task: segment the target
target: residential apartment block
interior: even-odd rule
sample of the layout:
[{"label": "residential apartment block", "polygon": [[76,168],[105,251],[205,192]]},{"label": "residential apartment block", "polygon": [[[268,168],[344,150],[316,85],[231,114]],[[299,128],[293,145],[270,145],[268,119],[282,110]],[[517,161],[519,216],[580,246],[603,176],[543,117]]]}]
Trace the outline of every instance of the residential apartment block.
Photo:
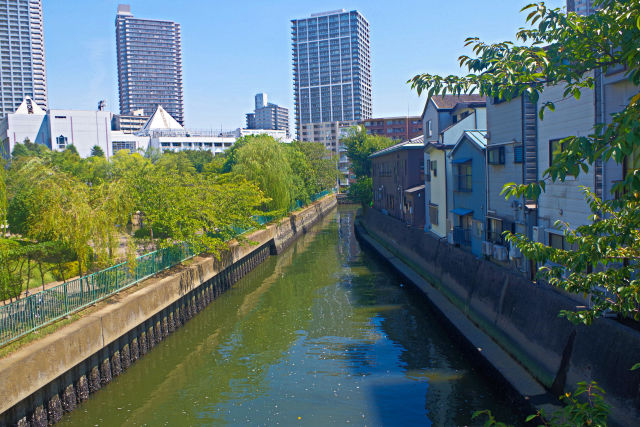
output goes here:
[{"label": "residential apartment block", "polygon": [[0,55],[2,63],[2,69],[0,73],[0,118],[12,113],[20,106],[24,99],[28,97],[41,108],[46,110],[48,105],[42,6],[42,0],[0,0]]},{"label": "residential apartment block", "polygon": [[370,118],[372,113],[369,32],[369,22],[357,11],[336,10],[328,12],[312,14],[310,18],[296,19],[292,20],[292,44],[296,132],[299,139],[303,139],[303,131],[309,131],[308,124],[344,122],[355,122]]},{"label": "residential apartment block", "polygon": [[285,130],[287,139],[289,136],[289,113],[287,108],[268,102],[267,93],[260,93],[255,96],[255,105],[254,112],[246,114],[246,129],[260,129]]},{"label": "residential apartment block", "polygon": [[143,110],[143,116],[150,116],[160,105],[180,123],[184,124],[181,39],[180,24],[174,22],[136,18],[132,15],[129,5],[119,5],[115,23],[116,30],[117,61],[120,108],[121,115],[132,115],[135,110]]},{"label": "residential apartment block", "polygon": [[360,121],[364,127],[367,134],[383,136],[403,141],[404,140],[411,139],[422,134],[423,132],[421,118],[417,116],[415,117],[401,117],[373,118]]}]

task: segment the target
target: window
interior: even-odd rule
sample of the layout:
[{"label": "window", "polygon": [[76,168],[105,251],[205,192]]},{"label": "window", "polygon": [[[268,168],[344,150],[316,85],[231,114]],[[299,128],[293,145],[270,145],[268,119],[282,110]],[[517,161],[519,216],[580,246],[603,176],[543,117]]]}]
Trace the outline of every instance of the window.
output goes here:
[{"label": "window", "polygon": [[555,139],[549,141],[549,165],[550,167],[553,163],[553,162],[557,157],[563,150],[562,139]]},{"label": "window", "polygon": [[577,250],[578,248],[575,242],[573,245],[568,243],[564,235],[555,233],[548,232],[549,242],[549,246],[556,249],[571,250]]},{"label": "window", "polygon": [[68,138],[62,135],[61,135],[57,137],[56,138],[56,142],[58,146],[59,149],[65,149],[67,144]]},{"label": "window", "polygon": [[430,165],[431,171],[433,172],[433,176],[436,177],[437,175],[437,161],[433,160]]},{"label": "window", "polygon": [[489,150],[488,153],[488,163],[494,165],[501,165],[505,163],[505,148],[506,147],[503,146],[495,148]]},{"label": "window", "polygon": [[522,145],[517,145],[519,146],[514,146],[514,163],[523,163],[524,159],[524,150]]},{"label": "window", "polygon": [[472,192],[472,166],[470,161],[465,163],[459,164],[457,166],[457,180],[456,191],[463,192]]},{"label": "window", "polygon": [[427,123],[427,136],[432,136],[432,122],[430,119]]},{"label": "window", "polygon": [[492,218],[488,217],[487,220],[487,240],[494,243],[503,244],[503,240],[502,236],[503,228],[502,220],[497,218]]},{"label": "window", "polygon": [[433,225],[438,225],[438,205],[434,204],[429,204],[429,214],[430,224]]}]

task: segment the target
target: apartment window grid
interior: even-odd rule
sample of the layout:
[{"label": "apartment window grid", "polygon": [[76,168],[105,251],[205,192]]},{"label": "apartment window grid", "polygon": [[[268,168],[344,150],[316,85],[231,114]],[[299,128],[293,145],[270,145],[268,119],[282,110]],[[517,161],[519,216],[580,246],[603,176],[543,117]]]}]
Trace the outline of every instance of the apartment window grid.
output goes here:
[{"label": "apartment window grid", "polygon": [[0,0],[0,23],[4,24],[4,28],[0,30],[0,56],[2,60],[2,69],[0,75],[0,86],[2,90],[0,94],[0,117],[13,112],[28,95],[41,107],[46,110],[47,103],[46,71],[44,53],[44,38],[41,0],[24,0],[19,2],[7,0]]},{"label": "apartment window grid", "polygon": [[[316,122],[359,120],[371,116],[370,66],[368,24],[357,11],[318,16],[292,21],[293,57],[296,125],[299,132],[301,124]],[[329,91],[315,92],[313,88],[329,86]],[[308,89],[311,103],[303,99]],[[342,90],[335,90],[336,86]],[[322,99],[315,99],[316,95]]]},{"label": "apartment window grid", "polygon": [[150,115],[160,105],[180,123],[184,122],[180,23],[142,19],[126,14],[118,14],[116,18],[116,33],[121,114],[130,114],[135,110],[142,109],[145,115]]}]

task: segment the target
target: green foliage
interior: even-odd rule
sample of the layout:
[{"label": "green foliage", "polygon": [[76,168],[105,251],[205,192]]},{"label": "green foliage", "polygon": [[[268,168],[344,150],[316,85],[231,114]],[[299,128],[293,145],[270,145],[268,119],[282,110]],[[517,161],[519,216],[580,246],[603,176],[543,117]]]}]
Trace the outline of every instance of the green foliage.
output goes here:
[{"label": "green foliage", "polygon": [[41,144],[33,143],[27,138],[21,143],[15,144],[14,148],[11,154],[13,158],[28,157],[39,157],[43,155],[49,151],[47,147]]},{"label": "green foliage", "polygon": [[[8,207],[7,197],[6,176],[5,164],[4,160],[0,159],[0,227],[4,226],[6,222],[7,211]],[[0,239],[2,236],[3,231],[4,233],[4,228],[0,228]]]},{"label": "green foliage", "polygon": [[302,177],[305,183],[306,192],[310,195],[315,194],[335,186],[338,174],[335,159],[331,159],[331,153],[326,149],[322,143],[310,142],[301,142],[295,141],[287,146],[291,149],[301,152],[304,156],[306,163],[307,170],[294,170],[294,172]]},{"label": "green foliage", "polygon": [[101,147],[97,145],[94,145],[91,150],[90,156],[93,157],[105,157],[105,154]]},{"label": "green foliage", "polygon": [[[593,381],[589,383],[583,382],[579,382],[574,393],[566,393],[559,398],[565,405],[562,409],[558,409],[551,414],[546,414],[544,410],[540,410],[535,414],[530,415],[526,417],[525,422],[530,423],[536,420],[540,422],[539,427],[547,426],[548,427],[600,427],[608,425],[607,420],[610,407],[604,401],[604,390],[598,386],[596,382]],[[497,421],[489,409],[474,412],[472,419],[486,417],[484,424],[485,427],[507,427],[507,424]]]},{"label": "green foliage", "polygon": [[388,147],[394,144],[394,140],[384,137],[376,135],[368,135],[364,129],[355,127],[349,130],[349,135],[343,141],[347,149],[347,155],[351,162],[351,169],[357,178],[362,177],[371,177],[371,159],[368,157],[375,152]]},{"label": "green foliage", "polygon": [[360,203],[364,206],[371,206],[373,201],[373,190],[372,192],[373,183],[372,178],[368,177],[360,177],[353,183],[349,187],[347,193],[350,199],[356,201]]},{"label": "green foliage", "polygon": [[285,212],[291,207],[295,199],[294,178],[284,147],[269,136],[253,136],[235,152],[236,162],[233,166],[232,171],[245,177],[257,183],[265,195],[270,199],[265,205],[267,210]]},{"label": "green foliage", "polygon": [[[120,150],[108,160],[95,150],[90,158],[82,159],[73,146],[63,151],[51,151],[42,146],[28,141],[17,145],[11,162],[6,170],[0,164],[0,217],[5,214],[12,233],[11,243],[2,247],[3,268],[0,272],[0,292],[9,297],[17,297],[25,284],[36,282],[38,271],[43,284],[45,275],[52,274],[61,280],[95,269],[106,267],[117,261],[135,258],[136,248],[132,239],[150,237],[154,245],[164,247],[180,242],[188,243],[194,251],[218,254],[228,239],[236,236],[239,229],[249,229],[258,225],[253,218],[275,209],[283,214],[291,208],[296,198],[303,203],[310,201],[310,196],[334,185],[335,166],[321,144],[281,144],[266,136],[245,137],[227,155],[215,156],[207,151],[161,152],[149,149],[144,154]],[[144,225],[133,237],[128,234],[131,215],[139,211]],[[219,173],[225,168],[233,168],[235,173]]]}]

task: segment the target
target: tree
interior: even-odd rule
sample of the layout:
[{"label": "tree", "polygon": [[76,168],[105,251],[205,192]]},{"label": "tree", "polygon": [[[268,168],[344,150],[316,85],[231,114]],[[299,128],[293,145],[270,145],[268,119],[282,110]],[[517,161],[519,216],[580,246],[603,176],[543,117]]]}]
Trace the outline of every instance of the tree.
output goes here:
[{"label": "tree", "polygon": [[234,151],[235,163],[232,168],[233,172],[242,175],[247,179],[256,182],[261,190],[271,201],[265,202],[265,209],[272,211],[277,211],[283,214],[289,210],[294,202],[294,175],[292,171],[284,149],[281,144],[268,136],[260,135],[247,138],[240,148]]},{"label": "tree", "polygon": [[105,157],[105,154],[101,147],[97,145],[94,145],[91,150],[90,156],[93,157]]},{"label": "tree", "polygon": [[349,197],[360,202],[365,207],[370,205],[373,198],[373,194],[371,174],[372,163],[369,156],[375,152],[393,145],[394,141],[385,137],[374,135],[368,135],[364,128],[354,127],[349,131],[349,135],[344,141],[351,164],[350,166],[351,170],[356,176],[356,182],[350,185],[348,192]]},{"label": "tree", "polygon": [[31,142],[29,138],[25,138],[24,142],[15,144],[14,148],[11,154],[13,158],[26,157],[41,157],[49,151],[45,145]]},{"label": "tree", "polygon": [[[591,296],[591,305],[560,313],[572,322],[588,324],[608,310],[640,321],[640,263],[640,176],[637,162],[640,145],[640,94],[631,98],[621,112],[614,115],[609,123],[597,126],[593,134],[586,136],[571,136],[561,141],[562,151],[554,154],[554,160],[539,182],[527,185],[508,184],[504,190],[505,197],[537,198],[544,191],[547,182],[561,181],[589,171],[598,160],[626,163],[627,173],[614,189],[616,195],[607,195],[607,200],[601,200],[588,189],[583,190],[593,213],[593,223],[573,229],[569,224],[557,223],[564,231],[568,244],[576,246],[575,250],[556,249],[529,240],[526,236],[507,234],[508,239],[519,247],[523,254],[543,266],[539,274],[551,284],[567,291]],[[461,55],[460,64],[468,69],[469,74],[462,76],[417,75],[409,81],[419,93],[426,91],[429,96],[447,93],[457,94],[478,92],[488,97],[509,100],[520,95],[528,96],[532,102],[537,102],[541,91],[552,84],[564,87],[564,96],[580,97],[583,90],[593,90],[597,75],[623,66],[630,84],[640,85],[640,57],[638,50],[640,35],[640,3],[636,0],[599,0],[597,12],[585,17],[548,8],[542,3],[525,6],[529,27],[520,30],[516,35],[517,42],[486,44],[475,38],[467,38],[466,45],[472,48],[474,56]],[[578,387],[579,393],[589,395],[587,406],[575,400],[568,403],[570,410],[589,415],[579,423],[595,424],[601,421],[601,392],[591,384]],[[555,104],[548,102],[538,108],[541,120],[547,110],[553,112]]]},{"label": "tree", "polygon": [[288,146],[303,153],[306,159],[308,169],[297,172],[304,180],[308,194],[312,195],[331,188],[335,186],[338,173],[335,159],[331,159],[331,154],[322,143],[312,142],[303,142],[295,141]]},{"label": "tree", "polygon": [[363,127],[355,127],[350,129],[347,138],[344,139],[344,143],[347,149],[347,155],[351,163],[350,169],[357,177],[371,177],[371,161],[368,157],[375,152],[393,145],[395,141],[388,138],[376,135],[368,135]]},{"label": "tree", "polygon": [[4,159],[3,161],[0,157],[0,238],[2,237],[5,231],[4,227],[6,223],[7,210],[8,206],[7,199],[6,173],[6,172]]}]

